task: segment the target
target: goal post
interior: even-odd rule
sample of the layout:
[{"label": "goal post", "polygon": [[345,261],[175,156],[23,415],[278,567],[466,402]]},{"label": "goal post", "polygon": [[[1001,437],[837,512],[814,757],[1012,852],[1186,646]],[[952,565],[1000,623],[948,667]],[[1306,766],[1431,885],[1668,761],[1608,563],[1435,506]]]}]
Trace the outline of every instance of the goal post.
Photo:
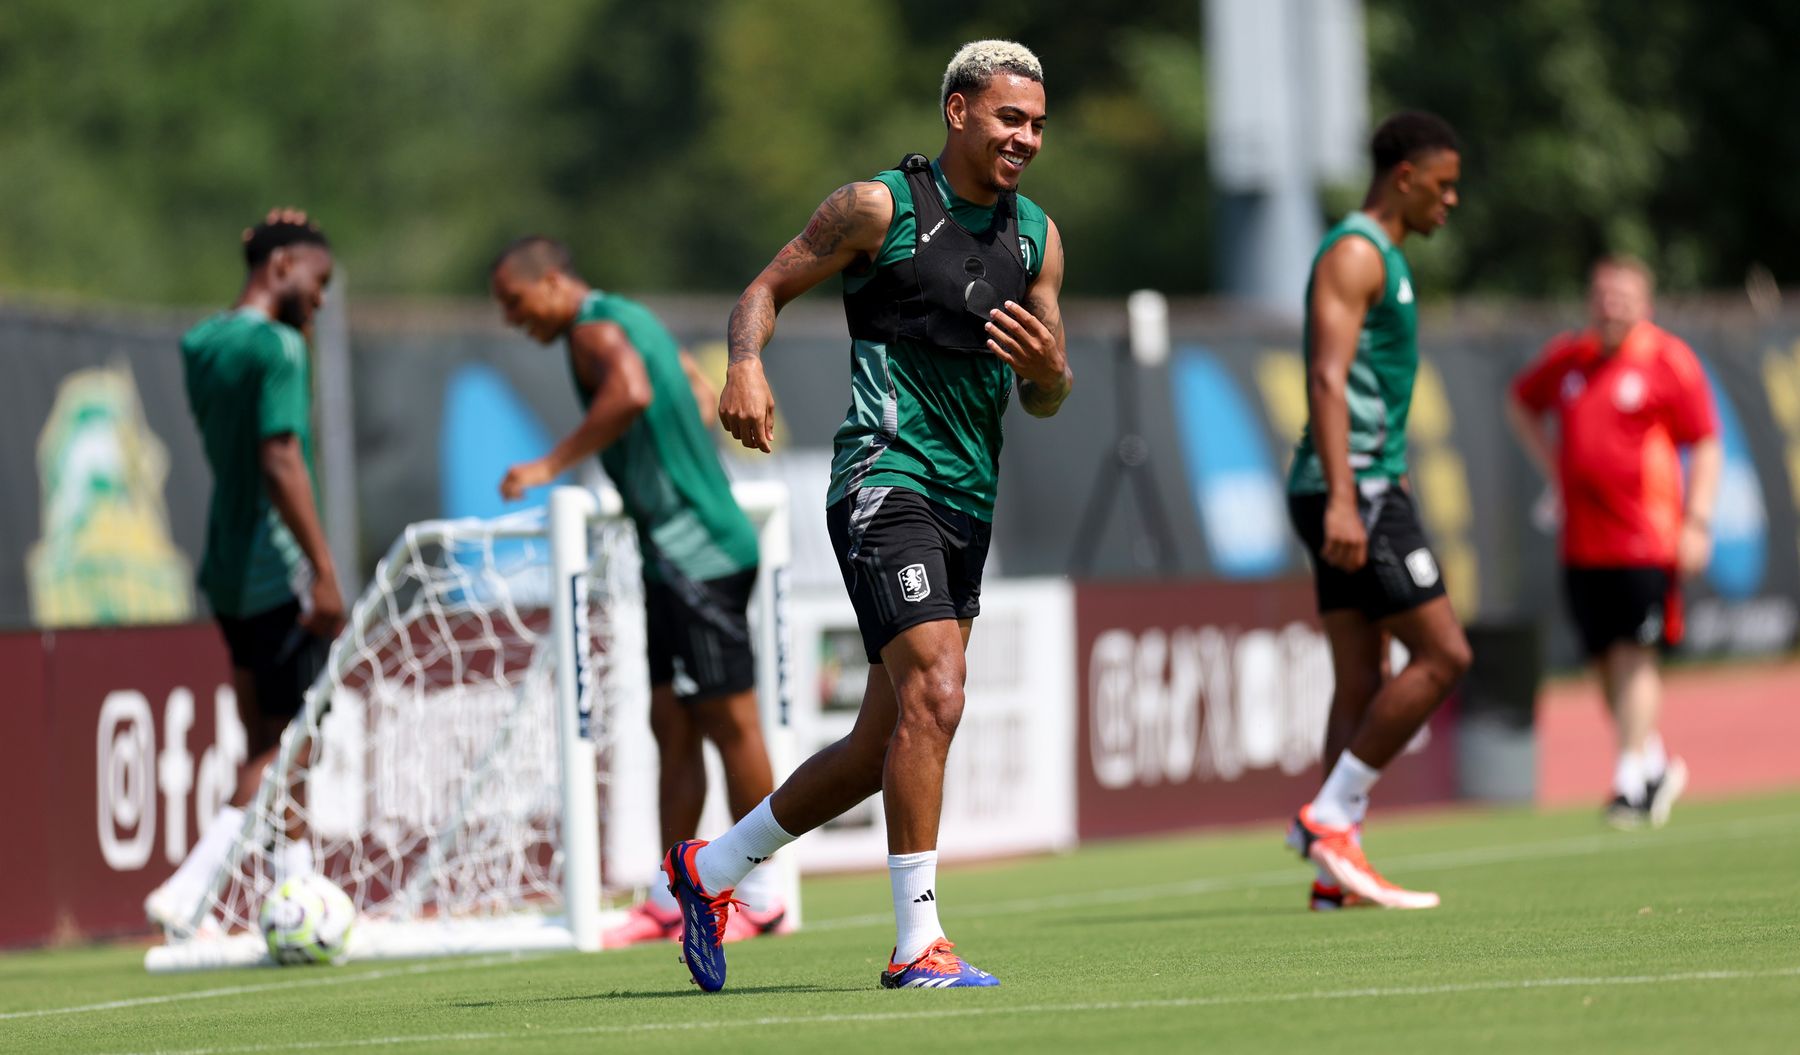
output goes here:
[{"label": "goal post", "polygon": [[[598,950],[607,918],[602,899],[632,895],[604,877],[616,861],[626,886],[655,881],[656,831],[655,767],[612,765],[622,739],[636,753],[649,712],[641,559],[616,491],[558,486],[544,509],[495,518],[428,521],[408,526],[380,562],[270,766],[225,862],[187,921],[145,954],[148,970],[170,971],[268,963],[255,915],[274,880],[290,830],[309,844],[314,868],[350,895],[359,912],[347,958],[371,959],[521,950]],[[776,773],[791,768],[785,607],[790,524],[787,489],[776,482],[737,484],[733,493],[758,529],[762,560],[751,611],[761,711]],[[791,860],[776,859],[788,905],[798,913],[797,877]]]},{"label": "goal post", "polygon": [[587,525],[601,510],[594,492],[579,488],[559,487],[550,496],[548,509],[552,580],[555,592],[552,613],[552,643],[555,667],[563,673],[554,679],[556,715],[562,774],[562,832],[564,859],[564,896],[572,944],[582,952],[600,949],[600,884],[594,703],[589,674],[587,600],[586,584],[590,561]]}]

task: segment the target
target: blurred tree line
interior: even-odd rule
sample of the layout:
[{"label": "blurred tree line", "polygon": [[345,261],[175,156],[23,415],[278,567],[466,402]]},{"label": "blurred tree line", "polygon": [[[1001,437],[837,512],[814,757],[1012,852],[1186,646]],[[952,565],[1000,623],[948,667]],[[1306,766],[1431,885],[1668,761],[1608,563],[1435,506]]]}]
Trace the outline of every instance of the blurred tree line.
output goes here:
[{"label": "blurred tree line", "polygon": [[[327,225],[359,293],[479,295],[488,258],[508,238],[531,229],[568,238],[594,281],[629,289],[730,291],[740,287],[832,188],[941,143],[937,88],[947,57],[962,40],[1005,35],[1029,43],[1047,64],[1051,123],[1025,189],[1055,216],[1070,250],[1069,292],[1107,295],[1146,284],[1189,293],[1211,288],[1212,235],[1199,0],[1144,0],[1125,8],[1066,0],[759,0],[375,3],[319,0],[306,4],[176,0],[153,4],[10,0],[0,18],[0,182],[0,286],[126,301],[217,302],[237,286],[236,232],[272,203],[300,203]],[[1800,201],[1780,191],[1800,149],[1800,127],[1778,118],[1799,100],[1781,42],[1800,39],[1800,6],[1769,1],[1522,0],[1506,12],[1426,0],[1366,0],[1375,113],[1404,104],[1439,110],[1466,136],[1465,205],[1450,229],[1420,254],[1435,292],[1558,293],[1577,287],[1583,262],[1606,246],[1642,252],[1678,287],[1735,285],[1755,262],[1784,277],[1800,272],[1787,232],[1800,228]],[[1359,188],[1330,188],[1325,208],[1351,207]]]}]

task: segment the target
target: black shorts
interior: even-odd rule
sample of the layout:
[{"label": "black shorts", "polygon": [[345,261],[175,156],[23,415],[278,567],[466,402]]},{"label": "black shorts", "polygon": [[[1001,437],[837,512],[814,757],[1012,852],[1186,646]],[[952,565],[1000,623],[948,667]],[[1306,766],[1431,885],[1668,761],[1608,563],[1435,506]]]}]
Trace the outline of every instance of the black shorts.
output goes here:
[{"label": "black shorts", "polygon": [[869,663],[879,665],[881,649],[903,631],[924,622],[948,619],[971,619],[979,615],[981,579],[991,537],[991,524],[949,508],[903,487],[872,487],[853,492],[827,509],[827,530],[857,619]]},{"label": "black shorts", "polygon": [[1670,588],[1670,575],[1664,568],[1641,567],[1564,567],[1564,583],[1569,610],[1588,658],[1599,658],[1615,643],[1628,642],[1646,646],[1664,646],[1668,643]]},{"label": "black shorts", "polygon": [[246,617],[217,616],[233,668],[250,672],[253,681],[258,712],[269,718],[290,719],[301,710],[305,693],[326,665],[330,643],[304,630],[298,622],[301,612],[299,601],[293,600],[274,609]]},{"label": "black shorts", "polygon": [[1314,573],[1319,612],[1355,609],[1373,621],[1410,610],[1446,594],[1439,566],[1429,547],[1410,495],[1398,485],[1374,495],[1358,494],[1357,504],[1368,538],[1366,563],[1355,572],[1345,572],[1325,562],[1320,555],[1324,540],[1325,493],[1289,495],[1290,522],[1309,553]]},{"label": "black shorts", "polygon": [[647,650],[651,686],[673,685],[677,699],[692,703],[755,688],[756,671],[748,617],[749,600],[757,578],[757,569],[753,567],[718,579],[697,581],[672,575],[665,580],[645,580]]}]

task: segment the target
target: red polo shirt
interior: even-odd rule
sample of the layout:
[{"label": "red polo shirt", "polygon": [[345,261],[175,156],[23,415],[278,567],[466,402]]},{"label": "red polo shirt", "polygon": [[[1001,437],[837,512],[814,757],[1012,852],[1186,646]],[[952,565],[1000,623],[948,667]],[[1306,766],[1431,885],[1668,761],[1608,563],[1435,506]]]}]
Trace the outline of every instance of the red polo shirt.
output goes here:
[{"label": "red polo shirt", "polygon": [[1563,505],[1562,561],[1578,567],[1673,567],[1683,514],[1683,481],[1678,449],[1717,433],[1716,417],[1707,379],[1696,357],[1684,342],[1646,321],[1633,328],[1615,354],[1605,354],[1592,331],[1560,336],[1549,343],[1538,360],[1516,378],[1513,394],[1533,412],[1556,411],[1560,425],[1559,464]]}]

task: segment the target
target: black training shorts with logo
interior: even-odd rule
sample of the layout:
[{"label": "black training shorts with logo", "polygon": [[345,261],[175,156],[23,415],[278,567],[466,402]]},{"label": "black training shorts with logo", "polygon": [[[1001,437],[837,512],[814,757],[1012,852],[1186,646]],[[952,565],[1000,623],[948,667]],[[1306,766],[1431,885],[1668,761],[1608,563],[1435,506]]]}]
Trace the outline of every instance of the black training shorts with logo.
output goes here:
[{"label": "black training shorts with logo", "polygon": [[1588,658],[1600,658],[1614,643],[1625,642],[1645,646],[1666,647],[1669,637],[1671,592],[1669,571],[1656,567],[1564,567],[1564,583],[1570,613]]},{"label": "black training shorts with logo", "polygon": [[758,574],[754,567],[715,579],[694,581],[666,568],[663,580],[645,579],[646,639],[651,686],[672,685],[677,698],[687,704],[754,689],[756,674],[748,617],[749,600]]},{"label": "black training shorts with logo", "polygon": [[979,614],[981,578],[991,538],[991,525],[904,488],[885,486],[856,489],[827,509],[827,529],[856,616],[869,663],[881,663],[880,650],[907,628],[933,620],[972,619]]},{"label": "black training shorts with logo", "polygon": [[1357,507],[1367,534],[1367,560],[1356,572],[1346,572],[1324,561],[1320,555],[1324,540],[1325,493],[1289,495],[1290,520],[1312,559],[1319,611],[1356,610],[1373,621],[1410,610],[1446,594],[1440,571],[1426,539],[1409,493],[1396,485],[1371,494],[1359,490]]},{"label": "black training shorts with logo", "polygon": [[302,609],[297,599],[272,609],[246,617],[216,616],[234,668],[251,673],[258,712],[271,719],[290,719],[300,711],[306,691],[324,668],[328,657],[329,643],[305,630],[298,622]]}]

